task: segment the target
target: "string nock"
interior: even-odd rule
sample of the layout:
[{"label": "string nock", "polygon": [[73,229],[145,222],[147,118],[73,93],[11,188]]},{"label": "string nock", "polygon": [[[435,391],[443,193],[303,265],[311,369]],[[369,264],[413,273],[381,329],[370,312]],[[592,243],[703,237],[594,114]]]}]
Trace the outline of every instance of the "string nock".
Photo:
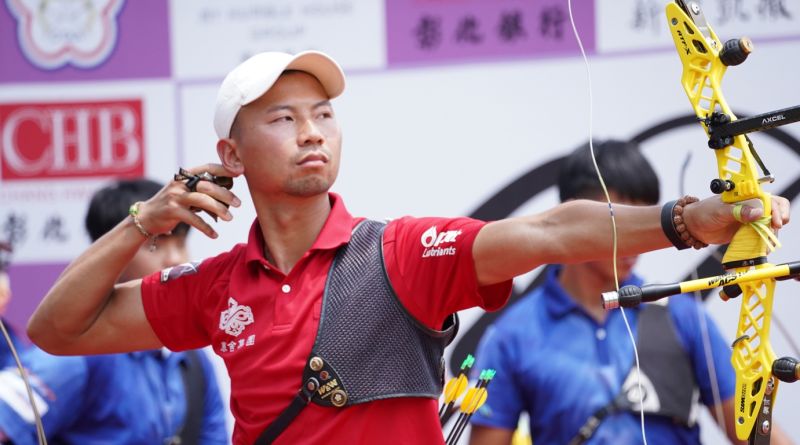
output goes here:
[{"label": "string nock", "polygon": [[772,373],[775,377],[784,382],[791,383],[800,379],[800,360],[790,357],[783,357],[774,361],[772,367]]},{"label": "string nock", "polygon": [[475,359],[470,353],[462,363],[461,367],[460,368],[462,371],[472,367],[474,363]]}]

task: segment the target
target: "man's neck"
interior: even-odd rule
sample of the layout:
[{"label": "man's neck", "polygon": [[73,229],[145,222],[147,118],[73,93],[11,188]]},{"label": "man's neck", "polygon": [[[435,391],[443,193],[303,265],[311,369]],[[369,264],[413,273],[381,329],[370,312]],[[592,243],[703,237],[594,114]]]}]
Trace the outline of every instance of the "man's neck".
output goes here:
[{"label": "man's neck", "polygon": [[264,255],[267,260],[287,275],[304,253],[310,249],[321,231],[331,211],[331,204],[329,194],[325,193],[311,197],[300,198],[292,197],[276,200],[264,200],[255,203],[257,216],[262,234],[265,242]]},{"label": "man's neck", "polygon": [[558,280],[561,286],[583,310],[599,323],[605,321],[607,315],[605,310],[602,306],[601,297],[601,293],[609,290],[615,287],[613,280],[609,281],[591,269],[589,265],[585,264],[563,265],[558,278]]}]

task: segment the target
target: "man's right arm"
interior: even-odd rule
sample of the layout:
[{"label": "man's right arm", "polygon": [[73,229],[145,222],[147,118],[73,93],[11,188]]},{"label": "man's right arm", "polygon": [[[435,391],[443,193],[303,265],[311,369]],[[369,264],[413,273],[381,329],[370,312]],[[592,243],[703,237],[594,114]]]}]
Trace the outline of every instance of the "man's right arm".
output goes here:
[{"label": "man's right arm", "polygon": [[[127,218],[95,242],[63,272],[34,313],[28,324],[28,334],[33,342],[52,354],[65,355],[113,353],[158,348],[161,344],[146,318],[141,296],[141,280],[114,285],[122,271],[146,240],[131,218]],[[208,181],[200,181],[195,192],[190,192],[182,182],[173,181],[139,207],[139,221],[144,230],[153,235],[167,233],[181,221],[189,224],[212,238],[217,236],[213,228],[190,209],[203,209],[218,216],[228,222],[232,217],[226,205],[240,206],[240,201],[231,192]],[[217,176],[231,176],[220,164],[208,164],[190,170],[194,175],[205,171]]]},{"label": "man's right arm", "polygon": [[120,352],[131,350],[157,348],[162,346],[146,320],[141,299],[141,279],[115,286],[116,279],[127,264],[146,240],[138,231],[131,219],[127,218],[93,244],[63,272],[34,313],[28,324],[28,334],[31,340],[47,352],[60,355],[94,354]]}]

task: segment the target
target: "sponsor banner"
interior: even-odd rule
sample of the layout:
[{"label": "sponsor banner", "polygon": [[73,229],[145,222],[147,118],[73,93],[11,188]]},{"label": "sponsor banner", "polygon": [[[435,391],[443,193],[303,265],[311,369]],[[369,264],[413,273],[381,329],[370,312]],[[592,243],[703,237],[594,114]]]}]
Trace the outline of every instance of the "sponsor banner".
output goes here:
[{"label": "sponsor banner", "polygon": [[0,58],[3,62],[0,68],[0,82],[27,82],[168,77],[170,73],[169,49],[170,45],[167,14],[169,5],[161,0],[90,0],[82,1],[4,0],[0,5]]},{"label": "sponsor banner", "polygon": [[138,177],[144,174],[144,150],[142,122],[142,102],[138,99],[132,100],[0,104],[0,178],[4,183],[19,180],[78,177]]},{"label": "sponsor banner", "polygon": [[[175,109],[172,105],[173,87],[167,83],[114,83],[65,87],[66,84],[42,86],[29,86],[0,90],[0,215],[0,239],[12,240],[15,250],[12,260],[15,264],[31,264],[70,261],[89,244],[83,223],[89,199],[96,190],[112,179],[147,176],[162,182],[169,180],[177,168],[174,132]],[[62,101],[53,101],[52,97],[61,97]]]},{"label": "sponsor banner", "polygon": [[171,26],[174,46],[172,55],[175,78],[221,78],[232,67],[253,54],[264,51],[284,51],[293,53],[309,49],[321,50],[330,54],[346,69],[368,69],[385,67],[384,7],[382,1],[368,0],[275,0],[268,2],[260,0],[239,0],[222,2],[211,0],[176,0],[171,3]]},{"label": "sponsor banner", "polygon": [[[488,1],[484,0],[387,0],[387,32],[389,65],[415,63],[438,63],[463,60],[472,61],[511,58],[531,58],[578,54],[578,47],[571,28],[567,3],[563,0],[542,0],[538,1],[520,0]],[[584,46],[589,53],[594,50],[594,2],[580,2],[580,6],[574,9],[575,18]]]},{"label": "sponsor banner", "polygon": [[[666,2],[662,0],[597,0],[597,53],[643,50],[657,48],[671,48],[673,44],[666,18],[665,9]],[[729,39],[749,36],[757,46],[759,41],[793,38],[800,39],[800,2],[789,0],[716,0],[700,2],[706,19],[723,43]]]}]

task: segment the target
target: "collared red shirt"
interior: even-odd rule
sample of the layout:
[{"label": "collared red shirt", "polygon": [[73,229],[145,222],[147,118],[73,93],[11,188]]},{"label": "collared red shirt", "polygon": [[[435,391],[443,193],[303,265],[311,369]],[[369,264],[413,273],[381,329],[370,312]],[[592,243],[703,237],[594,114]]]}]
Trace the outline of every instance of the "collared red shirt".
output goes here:
[{"label": "collared red shirt", "polygon": [[[316,336],[327,274],[338,248],[349,242],[352,230],[360,219],[351,217],[339,196],[330,193],[332,208],[327,220],[314,243],[287,275],[263,258],[264,241],[257,221],[253,224],[247,243],[238,245],[228,252],[194,265],[188,265],[147,277],[142,284],[143,303],[148,320],[161,341],[172,350],[210,345],[224,359],[231,379],[231,409],[236,421],[233,436],[234,445],[251,445],[264,429],[290,402],[300,387],[303,368]],[[477,305],[495,309],[504,303],[510,292],[510,281],[485,288],[478,288],[472,254],[472,243],[484,222],[466,218],[404,218],[387,223],[383,241],[384,257],[390,281],[401,301],[413,316],[430,327],[439,328],[446,316],[460,309]],[[393,444],[443,444],[437,413],[437,400],[423,398],[391,398],[352,406],[342,409],[309,405],[277,439],[274,444],[365,444],[384,443],[390,437]]]},{"label": "collared red shirt", "polygon": [[[101,445],[106,444],[125,445],[162,444],[177,433],[185,421],[187,405],[180,367],[185,358],[185,353],[165,353],[160,350],[131,353],[88,356],[53,356],[33,346],[21,358],[31,377],[31,381],[47,437],[50,442],[68,445]],[[15,445],[38,445],[34,422],[23,384],[15,367],[0,371],[0,427]],[[225,414],[212,366],[208,359],[201,356],[202,371],[206,384],[200,445],[227,445],[228,434],[225,423]]]},{"label": "collared red shirt", "polygon": [[[473,424],[515,430],[522,411],[529,413],[531,437],[537,445],[566,444],[594,412],[607,404],[618,394],[634,360],[633,347],[620,311],[611,311],[603,323],[596,322],[567,294],[558,281],[559,267],[550,267],[544,284],[519,300],[495,321],[486,332],[477,351],[475,369],[493,368],[498,371],[489,388],[487,401],[472,418]],[[690,295],[670,297],[668,308],[681,345],[689,357],[703,404],[710,406],[715,402],[704,351],[697,304]],[[623,412],[607,417],[586,445],[642,444],[639,414]],[[707,313],[700,308],[707,326],[722,401],[734,396],[735,376],[730,360],[730,348]],[[645,428],[649,445],[700,444],[699,427],[687,428],[662,417],[645,415]],[[639,308],[625,310],[635,336],[637,330]],[[623,284],[641,285],[642,281],[635,276]]]}]

